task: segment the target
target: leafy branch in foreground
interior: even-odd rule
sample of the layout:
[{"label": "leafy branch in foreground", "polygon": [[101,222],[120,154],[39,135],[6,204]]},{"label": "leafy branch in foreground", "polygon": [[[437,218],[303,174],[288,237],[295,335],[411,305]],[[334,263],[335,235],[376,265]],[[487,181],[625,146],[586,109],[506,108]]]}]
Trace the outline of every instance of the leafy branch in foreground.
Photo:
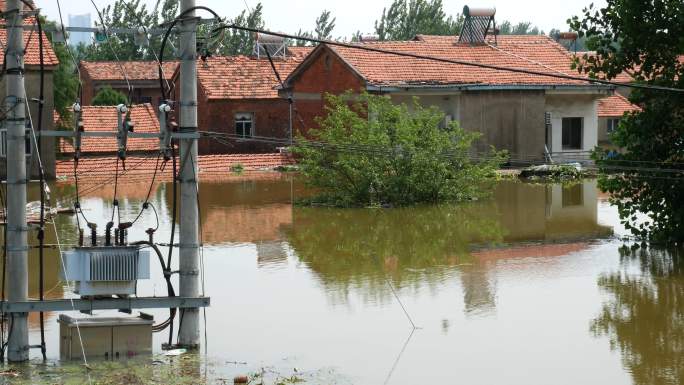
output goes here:
[{"label": "leafy branch in foreground", "polygon": [[410,106],[405,104],[396,105],[387,97],[364,94],[356,96],[349,93],[339,96],[327,95],[327,116],[318,119],[319,129],[310,129],[306,139],[302,138],[293,150],[300,159],[301,171],[309,184],[321,193],[311,201],[345,207],[376,205],[401,206],[425,202],[429,203],[472,200],[488,192],[488,183],[496,179],[496,169],[503,160],[504,153],[493,151],[478,162],[471,160],[472,143],[479,138],[480,134],[464,130],[455,121],[442,128],[445,115],[435,107],[422,107],[416,97]]}]

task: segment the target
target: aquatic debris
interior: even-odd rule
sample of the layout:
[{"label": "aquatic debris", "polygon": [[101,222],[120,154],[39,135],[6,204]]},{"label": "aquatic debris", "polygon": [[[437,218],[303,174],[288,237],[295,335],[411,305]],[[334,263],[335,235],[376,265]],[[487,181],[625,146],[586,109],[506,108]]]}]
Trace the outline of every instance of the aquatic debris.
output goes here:
[{"label": "aquatic debris", "polygon": [[0,376],[17,377],[18,377],[20,373],[16,369],[12,368],[2,371],[0,371]]},{"label": "aquatic debris", "polygon": [[186,349],[176,349],[174,350],[170,350],[164,353],[165,356],[175,357],[176,356],[180,356],[188,352],[187,351]]},{"label": "aquatic debris", "polygon": [[581,164],[577,163],[570,163],[572,164],[552,165],[547,165],[533,166],[523,170],[520,172],[519,177],[523,179],[536,179],[561,180],[581,179],[584,175],[584,170]]},{"label": "aquatic debris", "polygon": [[247,376],[235,376],[233,382],[235,384],[247,384],[249,381],[249,377]]}]

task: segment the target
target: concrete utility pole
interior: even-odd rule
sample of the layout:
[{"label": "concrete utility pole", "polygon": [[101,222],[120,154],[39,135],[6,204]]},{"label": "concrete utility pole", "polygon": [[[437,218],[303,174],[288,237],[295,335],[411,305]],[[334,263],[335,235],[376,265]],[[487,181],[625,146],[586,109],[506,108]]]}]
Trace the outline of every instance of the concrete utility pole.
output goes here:
[{"label": "concrete utility pole", "polygon": [[[26,129],[26,99],[23,72],[24,68],[23,5],[20,0],[8,0],[5,7],[9,13],[6,61],[6,106],[7,116],[5,120],[6,133],[7,191],[7,257],[8,301],[13,302],[26,301],[28,297],[28,259],[26,205],[26,189],[27,185],[25,143]],[[29,355],[28,332],[28,313],[16,313],[11,316],[9,328],[8,360],[13,362],[26,361]]]},{"label": "concrete utility pole", "polygon": [[[180,286],[179,293],[181,297],[198,297],[200,293],[198,200],[197,202],[197,157],[198,151],[196,139],[185,139],[180,139],[180,192],[181,196],[180,205],[180,250],[179,254],[180,280]],[[181,84],[180,91],[180,130],[184,133],[197,133],[197,93],[196,28],[195,11],[184,16],[186,21],[181,22],[180,31],[181,62],[180,73]],[[199,308],[188,308],[180,312],[178,345],[194,348],[199,346],[200,338]],[[181,0],[181,13],[195,6],[195,0]]]}]

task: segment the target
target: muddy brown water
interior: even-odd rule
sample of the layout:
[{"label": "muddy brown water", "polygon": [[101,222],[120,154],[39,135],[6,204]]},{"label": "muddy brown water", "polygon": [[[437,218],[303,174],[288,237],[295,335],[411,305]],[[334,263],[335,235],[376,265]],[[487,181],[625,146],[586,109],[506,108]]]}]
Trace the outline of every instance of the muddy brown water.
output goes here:
[{"label": "muddy brown water", "polygon": [[[677,251],[639,249],[628,253],[617,236],[626,234],[615,211],[590,180],[573,186],[535,185],[506,181],[499,183],[491,199],[460,205],[423,206],[397,209],[342,209],[293,207],[292,199],[306,194],[306,189],[294,175],[269,174],[200,184],[206,294],[213,300],[206,314],[206,343],[198,364],[198,382],[219,383],[239,374],[262,373],[273,380],[293,375],[310,383],[379,384],[469,383],[475,384],[681,384],[684,380],[684,271]],[[111,191],[92,192],[81,199],[86,216],[103,228],[112,213]],[[155,240],[167,243],[170,233],[171,185],[161,184],[155,188],[151,201],[158,211],[160,227]],[[46,287],[48,299],[69,296],[69,289],[60,279],[60,263],[55,250],[49,250],[46,259]],[[126,196],[120,198],[122,218],[130,219],[139,212],[148,186],[144,184],[124,188]],[[58,313],[46,315],[48,357],[55,366],[59,355]],[[75,216],[59,216],[56,221],[61,244],[70,245],[77,241]],[[139,283],[139,295],[161,295],[165,293],[160,267],[152,264],[153,279]],[[153,212],[146,212],[129,239],[145,239],[144,230],[157,224]],[[37,297],[38,254],[32,251],[30,263],[30,296]],[[73,195],[73,186],[60,184],[53,187],[54,197]],[[37,315],[30,322],[32,345],[39,342]],[[168,334],[154,335],[156,353]],[[152,311],[158,321],[165,319],[165,311]],[[57,243],[50,230],[47,243]],[[32,351],[31,358],[39,359],[39,351]]]}]

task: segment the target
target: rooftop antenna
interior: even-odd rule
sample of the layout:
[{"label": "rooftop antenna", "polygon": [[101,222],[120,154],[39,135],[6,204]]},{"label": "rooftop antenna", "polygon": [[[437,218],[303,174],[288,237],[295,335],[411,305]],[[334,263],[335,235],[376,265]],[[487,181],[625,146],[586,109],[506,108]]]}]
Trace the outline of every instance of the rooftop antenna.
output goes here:
[{"label": "rooftop antenna", "polygon": [[463,13],[465,19],[463,25],[461,33],[459,37],[459,43],[475,45],[485,44],[485,40],[491,29],[496,37],[496,25],[494,16],[496,12],[495,8],[471,8],[467,6],[464,6]]},{"label": "rooftop antenna", "polygon": [[283,37],[259,33],[255,33],[255,42],[253,54],[255,56],[259,59],[263,56],[267,56],[266,52],[267,50],[271,57],[277,57],[286,58],[287,54],[287,41]]}]

